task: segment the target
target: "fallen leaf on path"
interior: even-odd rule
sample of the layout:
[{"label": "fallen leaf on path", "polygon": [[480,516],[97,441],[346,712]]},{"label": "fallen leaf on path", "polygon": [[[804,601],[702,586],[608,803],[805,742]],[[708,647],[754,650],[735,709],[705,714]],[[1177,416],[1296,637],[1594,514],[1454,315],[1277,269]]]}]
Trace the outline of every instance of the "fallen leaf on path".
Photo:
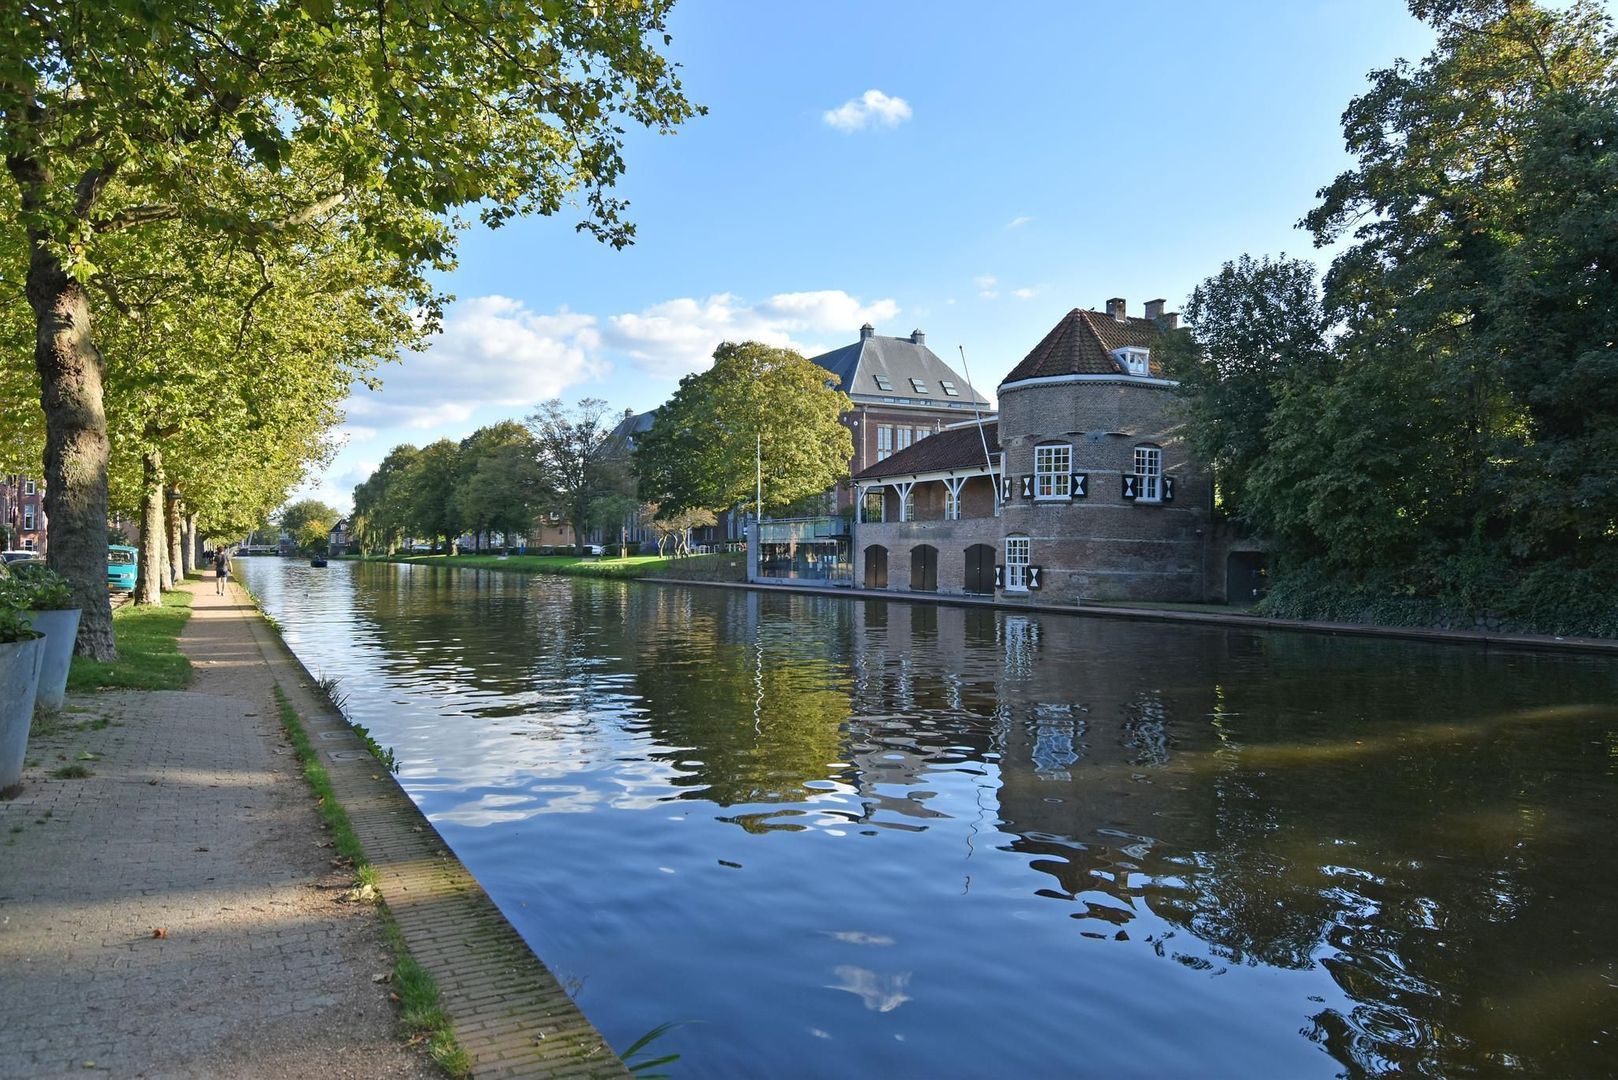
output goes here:
[{"label": "fallen leaf on path", "polygon": [[161,927],[153,929],[152,936],[155,939],[166,939],[168,936],[168,932],[166,928]]},{"label": "fallen leaf on path", "polygon": [[391,973],[383,972],[371,976],[372,983],[385,983],[391,980]]}]

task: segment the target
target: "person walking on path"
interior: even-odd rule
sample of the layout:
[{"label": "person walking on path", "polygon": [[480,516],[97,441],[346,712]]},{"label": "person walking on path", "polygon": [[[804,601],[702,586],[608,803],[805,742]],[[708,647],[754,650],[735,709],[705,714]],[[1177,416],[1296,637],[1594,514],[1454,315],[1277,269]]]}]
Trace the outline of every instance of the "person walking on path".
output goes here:
[{"label": "person walking on path", "polygon": [[222,596],[225,592],[225,587],[230,574],[230,564],[228,551],[222,547],[215,553],[216,587],[216,593]]}]

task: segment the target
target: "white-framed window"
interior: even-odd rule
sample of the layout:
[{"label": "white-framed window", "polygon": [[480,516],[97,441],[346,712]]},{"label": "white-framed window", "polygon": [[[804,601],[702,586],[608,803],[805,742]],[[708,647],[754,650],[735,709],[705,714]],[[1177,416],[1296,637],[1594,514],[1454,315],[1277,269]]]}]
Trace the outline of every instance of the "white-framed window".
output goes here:
[{"label": "white-framed window", "polygon": [[1136,446],[1134,454],[1135,473],[1139,484],[1137,501],[1158,502],[1162,497],[1162,449],[1152,446]]},{"label": "white-framed window", "polygon": [[919,427],[914,430],[914,441],[918,442],[925,438],[932,433],[929,429],[920,427]]},{"label": "white-framed window", "polygon": [[946,396],[955,397],[960,397],[959,392],[956,386],[952,381],[946,380],[940,380],[940,386]]},{"label": "white-framed window", "polygon": [[886,392],[892,392],[893,388],[890,380],[885,375],[875,375],[873,378],[879,390]]},{"label": "white-framed window", "polygon": [[912,437],[911,429],[907,427],[899,427],[896,431],[896,450],[902,450],[911,445]]},{"label": "white-framed window", "polygon": [[36,541],[31,538],[23,540],[23,550],[30,551],[36,551]]},{"label": "white-framed window", "polygon": [[946,520],[959,520],[961,515],[960,496],[957,489],[952,489],[946,486],[945,491],[944,516]]},{"label": "white-framed window", "polygon": [[35,528],[35,510],[32,506],[23,508],[23,529],[27,531],[33,531]]},{"label": "white-framed window", "polygon": [[902,496],[901,521],[916,521],[915,508],[915,495],[914,486],[904,492]]},{"label": "white-framed window", "polygon": [[1134,347],[1126,347],[1115,350],[1113,354],[1128,374],[1138,376],[1145,376],[1149,374],[1149,349]]},{"label": "white-framed window", "polygon": [[1007,591],[1027,591],[1027,575],[1030,551],[1028,538],[1012,536],[1005,540],[1005,586]]},{"label": "white-framed window", "polygon": [[1039,445],[1035,449],[1035,481],[1034,492],[1036,500],[1047,499],[1068,499],[1071,494],[1071,473],[1072,449],[1070,444]]},{"label": "white-framed window", "polygon": [[28,495],[33,495],[37,493],[37,488],[36,481],[30,479],[24,481],[24,487],[23,494]]},{"label": "white-framed window", "polygon": [[920,394],[929,394],[930,392],[927,384],[923,379],[912,377],[910,381],[914,392]]},{"label": "white-framed window", "polygon": [[893,429],[891,425],[878,425],[876,429],[876,457],[878,461],[885,459],[893,453]]}]

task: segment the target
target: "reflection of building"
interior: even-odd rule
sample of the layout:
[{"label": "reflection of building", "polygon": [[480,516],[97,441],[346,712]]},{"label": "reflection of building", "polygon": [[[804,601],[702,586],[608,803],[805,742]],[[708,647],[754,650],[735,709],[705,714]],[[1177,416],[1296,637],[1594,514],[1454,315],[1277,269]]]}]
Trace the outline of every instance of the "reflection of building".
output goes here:
[{"label": "reflection of building", "polygon": [[1034,594],[1058,601],[1113,600],[1199,601],[1224,597],[1223,566],[1210,576],[1212,490],[1207,468],[1191,456],[1181,435],[1173,387],[1151,349],[1178,317],[1163,311],[1163,300],[1149,301],[1144,319],[1127,316],[1123,299],[1112,299],[1104,312],[1074,310],[1065,315],[1000,385],[998,423],[969,423],[871,464],[855,475],[863,513],[854,545],[860,578],[867,587],[1022,597]]},{"label": "reflection of building", "polygon": [[19,474],[0,476],[0,522],[7,528],[3,546],[15,550],[35,551],[44,554],[47,544],[47,534],[43,487],[35,480]]}]

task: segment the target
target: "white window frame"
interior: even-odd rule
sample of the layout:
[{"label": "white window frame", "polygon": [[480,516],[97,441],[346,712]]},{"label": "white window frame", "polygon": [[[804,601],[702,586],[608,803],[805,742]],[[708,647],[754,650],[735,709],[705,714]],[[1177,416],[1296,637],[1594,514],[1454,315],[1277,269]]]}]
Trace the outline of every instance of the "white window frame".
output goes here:
[{"label": "white window frame", "polygon": [[873,379],[877,387],[880,391],[890,393],[894,390],[890,380],[885,375],[874,375]]},{"label": "white window frame", "polygon": [[900,521],[915,521],[915,496],[914,485],[907,490],[903,490],[900,496]]},{"label": "white window frame", "polygon": [[1162,501],[1163,453],[1161,448],[1148,445],[1139,445],[1134,448],[1134,469],[1137,480],[1137,492],[1136,501],[1141,502],[1157,503]]},{"label": "white window frame", "polygon": [[1150,375],[1149,359],[1150,351],[1144,348],[1134,347],[1125,347],[1116,350],[1113,354],[1123,367],[1126,373],[1132,376],[1146,376]]},{"label": "white window frame", "polygon": [[1027,573],[1030,562],[1030,547],[1029,538],[1025,536],[1012,536],[1006,538],[1003,564],[1005,569],[1005,590],[1009,592],[1028,592],[1028,580]]},{"label": "white window frame", "polygon": [[961,501],[958,489],[953,490],[946,485],[945,490],[944,515],[945,520],[959,520],[961,515]]},{"label": "white window frame", "polygon": [[876,428],[876,461],[883,461],[893,453],[893,425],[879,424]]},{"label": "white window frame", "polygon": [[37,486],[36,481],[29,479],[24,481],[23,492],[24,495],[35,495],[37,492]]},{"label": "white window frame", "polygon": [[33,538],[27,538],[22,541],[23,546],[23,550],[30,551],[37,551],[36,542]]},{"label": "white window frame", "polygon": [[901,451],[908,448],[911,444],[912,436],[912,432],[909,427],[901,426],[896,429],[895,438],[895,452]]},{"label": "white window frame", "polygon": [[914,393],[921,394],[931,394],[927,384],[923,379],[911,376],[910,381]]},{"label": "white window frame", "polygon": [[914,442],[918,442],[927,437],[932,433],[929,429],[921,427],[914,428]]},{"label": "white window frame", "polygon": [[36,527],[35,509],[31,506],[24,508],[22,517],[23,523],[22,528],[26,531],[34,531]]},{"label": "white window frame", "polygon": [[956,386],[952,381],[946,380],[940,380],[940,386],[946,396],[955,397],[961,396]]},{"label": "white window frame", "polygon": [[1051,501],[1071,499],[1072,444],[1043,444],[1035,447],[1034,463],[1034,496],[1036,501]]}]

